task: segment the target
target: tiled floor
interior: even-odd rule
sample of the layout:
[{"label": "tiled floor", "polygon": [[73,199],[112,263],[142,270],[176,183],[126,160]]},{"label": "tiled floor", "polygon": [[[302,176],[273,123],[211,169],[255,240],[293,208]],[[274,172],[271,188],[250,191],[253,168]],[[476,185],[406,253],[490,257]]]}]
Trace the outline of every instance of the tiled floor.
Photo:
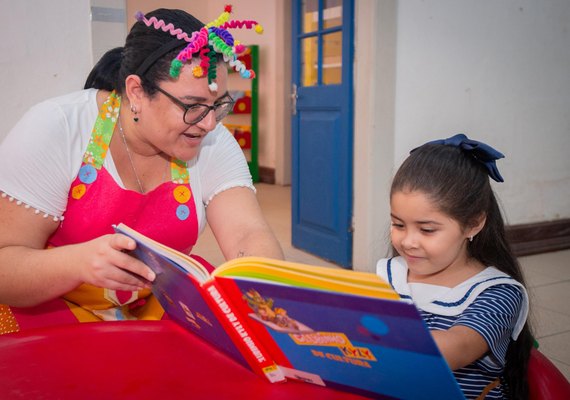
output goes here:
[{"label": "tiled floor", "polygon": [[528,286],[531,305],[531,311],[530,320],[533,327],[535,336],[539,343],[539,348],[558,368],[570,381],[570,250],[561,251],[523,257],[519,259],[524,271]]},{"label": "tiled floor", "polygon": [[[520,259],[528,284],[531,303],[531,321],[542,352],[553,362],[570,381],[570,250],[562,251],[524,257]],[[287,259],[310,264],[336,267],[335,265],[292,247],[291,242],[291,228],[290,187],[262,184],[257,184],[258,198],[264,213],[268,221],[281,243]],[[224,260],[211,233],[208,228],[201,237],[193,252],[202,256],[215,265],[220,265]]]}]

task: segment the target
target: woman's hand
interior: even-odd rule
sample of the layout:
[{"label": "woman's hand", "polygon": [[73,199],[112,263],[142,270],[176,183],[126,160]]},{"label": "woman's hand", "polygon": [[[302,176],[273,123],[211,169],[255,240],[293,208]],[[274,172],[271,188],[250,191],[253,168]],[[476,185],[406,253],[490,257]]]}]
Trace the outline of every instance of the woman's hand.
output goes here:
[{"label": "woman's hand", "polygon": [[135,241],[121,234],[109,234],[84,243],[45,249],[49,238],[59,226],[50,218],[42,218],[13,202],[2,200],[0,204],[0,278],[0,304],[21,307],[34,306],[61,296],[73,290],[83,283],[89,283],[96,286],[117,290],[138,290],[145,287],[155,278],[153,272],[140,261],[124,252],[135,248]]},{"label": "woman's hand", "polygon": [[115,290],[135,291],[150,287],[150,283],[156,278],[154,272],[142,262],[126,253],[134,249],[136,244],[133,239],[121,234],[108,234],[82,244],[75,245],[73,250],[77,255],[77,260],[81,260],[79,264],[79,279],[83,282],[99,287]]}]

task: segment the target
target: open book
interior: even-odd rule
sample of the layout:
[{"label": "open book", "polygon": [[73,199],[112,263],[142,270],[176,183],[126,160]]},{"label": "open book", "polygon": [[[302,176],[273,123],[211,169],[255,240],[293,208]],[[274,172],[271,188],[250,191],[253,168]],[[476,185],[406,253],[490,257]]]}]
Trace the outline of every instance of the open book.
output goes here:
[{"label": "open book", "polygon": [[138,241],[133,254],[154,270],[153,292],[172,319],[250,369],[275,383],[290,378],[376,398],[431,399],[435,398],[462,399],[463,395],[452,373],[437,348],[419,313],[413,304],[401,300],[388,284],[375,274],[314,266],[256,257],[239,258],[225,263],[209,274],[206,261],[183,254],[150,239],[120,223],[115,230]]}]

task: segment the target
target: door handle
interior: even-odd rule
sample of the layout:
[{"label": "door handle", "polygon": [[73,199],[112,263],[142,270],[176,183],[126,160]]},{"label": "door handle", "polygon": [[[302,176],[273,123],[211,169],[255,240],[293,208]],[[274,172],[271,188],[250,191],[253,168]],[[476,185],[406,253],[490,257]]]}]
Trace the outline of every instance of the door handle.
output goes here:
[{"label": "door handle", "polygon": [[298,114],[297,113],[297,101],[298,97],[297,92],[297,86],[294,82],[292,85],[291,101],[292,113],[294,115]]}]

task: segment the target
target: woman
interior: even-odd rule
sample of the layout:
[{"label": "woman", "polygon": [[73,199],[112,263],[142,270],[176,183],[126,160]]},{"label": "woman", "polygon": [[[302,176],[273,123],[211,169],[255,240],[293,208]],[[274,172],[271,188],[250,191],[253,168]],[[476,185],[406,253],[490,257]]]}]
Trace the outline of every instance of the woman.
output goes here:
[{"label": "woman", "polygon": [[[244,47],[236,44],[226,28],[240,26],[239,21],[229,21],[230,6],[224,12],[215,22],[205,25],[184,11],[159,9],[145,15],[139,14],[122,48],[110,50],[90,73],[85,90],[46,101],[32,108],[13,129],[0,147],[0,266],[0,307],[0,333],[67,322],[130,319],[161,319],[163,311],[148,289],[155,276],[149,267],[125,253],[134,247],[134,242],[125,236],[113,233],[113,225],[122,222],[163,243],[186,253],[190,252],[207,220],[227,260],[244,254],[282,258],[282,250],[263,217],[257,202],[247,164],[239,146],[220,122],[234,106],[227,89],[227,66],[220,53],[246,78],[254,75],[236,61],[236,52]],[[246,28],[257,25],[247,20]]]}]

